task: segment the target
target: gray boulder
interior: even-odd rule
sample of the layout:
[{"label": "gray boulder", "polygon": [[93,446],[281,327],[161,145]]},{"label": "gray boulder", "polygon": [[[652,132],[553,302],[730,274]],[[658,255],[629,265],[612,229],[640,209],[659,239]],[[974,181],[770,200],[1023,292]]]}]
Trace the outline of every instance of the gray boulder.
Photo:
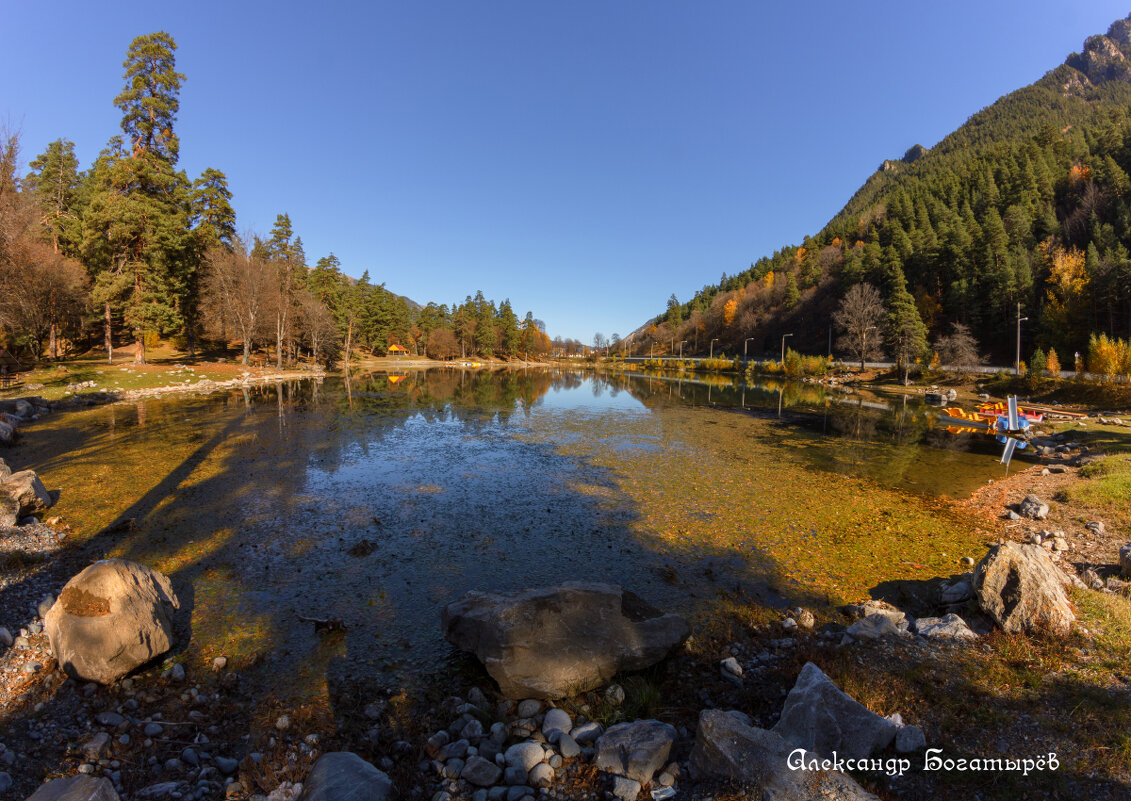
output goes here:
[{"label": "gray boulder", "polygon": [[667,763],[671,748],[678,734],[673,726],[656,720],[639,720],[610,726],[596,742],[595,764],[598,769],[635,780],[643,784],[651,782],[653,775]]},{"label": "gray boulder", "polygon": [[864,758],[890,745],[897,732],[897,725],[872,712],[842,691],[814,663],[806,663],[786,700],[779,721],[771,730],[795,746],[829,757],[834,750],[843,758]]},{"label": "gray boulder", "polygon": [[1049,512],[1049,505],[1040,500],[1036,495],[1028,494],[1019,505],[1018,510],[1021,516],[1033,519],[1042,519],[1046,518]]},{"label": "gray boulder", "polygon": [[1121,575],[1125,578],[1131,578],[1131,543],[1127,543],[1120,547],[1119,552],[1119,556]]},{"label": "gray boulder", "polygon": [[972,584],[972,575],[967,574],[953,584],[944,584],[940,591],[940,602],[945,605],[960,604],[974,597],[974,592]]},{"label": "gray boulder", "polygon": [[0,445],[10,446],[10,445],[14,444],[16,437],[16,429],[8,423],[0,421]]},{"label": "gray boulder", "polygon": [[941,618],[920,618],[917,622],[917,630],[919,634],[927,638],[976,639],[977,635],[970,629],[962,618],[956,614],[950,613]]},{"label": "gray boulder", "polygon": [[504,696],[513,699],[537,698],[554,699],[602,686],[621,670],[640,670],[662,660],[673,648],[683,642],[690,630],[687,621],[678,615],[662,613],[628,591],[610,584],[572,582],[554,587],[525,590],[513,593],[471,592],[443,609],[442,622],[445,638],[459,649],[475,654],[498,684]]},{"label": "gray boulder", "polygon": [[0,486],[0,493],[6,494],[19,504],[20,516],[38,515],[50,508],[53,504],[53,500],[46,488],[35,473],[29,469],[13,473],[6,478]]},{"label": "gray boulder", "polygon": [[112,559],[97,562],[83,570],[66,584],[45,618],[44,625],[57,661],[68,675],[83,680],[109,684],[172,648],[172,612],[180,606],[168,577],[145,566],[124,560]]},{"label": "gray boulder", "polygon": [[878,613],[871,614],[848,627],[847,634],[858,640],[873,640],[888,637],[898,637],[907,635],[906,623],[902,629],[894,622],[892,617]]},{"label": "gray boulder", "polygon": [[461,778],[476,786],[488,787],[497,784],[503,772],[499,766],[479,755],[475,755],[469,758],[462,769]]},{"label": "gray boulder", "polygon": [[41,785],[26,801],[119,801],[119,797],[109,779],[102,777],[97,778],[89,775],[78,775],[56,779]]},{"label": "gray boulder", "polygon": [[318,758],[308,776],[298,801],[386,801],[393,796],[393,783],[386,774],[351,752],[329,752]]},{"label": "gray boulder", "polygon": [[1033,633],[1043,631],[1067,634],[1076,618],[1064,590],[1064,575],[1051,560],[1046,550],[1039,546],[1005,542],[990,548],[987,554],[975,568],[974,587],[979,605],[1003,630],[1012,633]]},{"label": "gray boulder", "polygon": [[700,713],[695,743],[690,758],[691,770],[696,781],[716,781],[737,782],[749,790],[742,797],[767,801],[879,801],[850,778],[836,771],[817,771],[801,770],[791,767],[791,760],[804,759],[806,765],[820,756],[810,752],[797,753],[799,749],[774,732],[746,725],[736,717],[720,710],[705,710]]}]

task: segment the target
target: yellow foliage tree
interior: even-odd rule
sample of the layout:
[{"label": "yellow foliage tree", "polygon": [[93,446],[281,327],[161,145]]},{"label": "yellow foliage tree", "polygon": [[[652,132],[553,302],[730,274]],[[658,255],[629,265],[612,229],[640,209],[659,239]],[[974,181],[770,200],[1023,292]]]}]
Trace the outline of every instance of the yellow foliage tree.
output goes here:
[{"label": "yellow foliage tree", "polygon": [[1087,299],[1088,277],[1085,267],[1085,253],[1075,248],[1066,249],[1050,243],[1045,246],[1049,267],[1047,298],[1045,313],[1049,327],[1063,340],[1070,341],[1083,334]]},{"label": "yellow foliage tree", "polygon": [[1046,364],[1046,368],[1051,376],[1054,378],[1058,377],[1061,370],[1061,365],[1057,354],[1055,348],[1050,348],[1047,358]]},{"label": "yellow foliage tree", "polygon": [[763,279],[765,284],[766,288],[770,289],[773,287],[775,279],[775,275],[773,271],[768,271]]},{"label": "yellow foliage tree", "polygon": [[723,314],[724,325],[729,327],[733,323],[736,313],[738,305],[738,300],[733,297],[728,299],[724,305]]}]

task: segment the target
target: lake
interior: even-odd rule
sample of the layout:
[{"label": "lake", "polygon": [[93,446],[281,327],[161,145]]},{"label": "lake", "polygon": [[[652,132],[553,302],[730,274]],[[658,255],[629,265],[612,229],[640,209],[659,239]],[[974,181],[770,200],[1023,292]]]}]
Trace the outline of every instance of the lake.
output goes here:
[{"label": "lake", "polygon": [[[440,636],[439,609],[471,588],[509,590],[574,580],[618,582],[661,607],[698,615],[720,600],[768,607],[864,599],[880,581],[950,575],[962,556],[980,554],[986,535],[960,501],[1003,470],[995,441],[936,430],[919,400],[835,391],[814,383],[747,385],[716,376],[698,380],[546,369],[485,371],[430,369],[398,375],[384,372],[298,381],[206,396],[146,401],[54,414],[28,429],[10,463],[34,468],[62,497],[55,511],[76,529],[73,547],[150,564],[173,577],[191,611],[190,657],[209,660],[218,654],[301,695],[345,676],[397,682],[441,668],[451,652]],[[345,633],[322,637],[299,618],[339,619]]]}]

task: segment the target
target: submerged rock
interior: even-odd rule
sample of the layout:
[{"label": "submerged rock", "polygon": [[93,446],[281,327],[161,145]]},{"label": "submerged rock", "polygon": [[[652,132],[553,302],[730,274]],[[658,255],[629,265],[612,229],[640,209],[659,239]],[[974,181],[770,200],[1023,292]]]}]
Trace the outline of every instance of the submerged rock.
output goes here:
[{"label": "submerged rock", "polygon": [[810,752],[797,753],[798,749],[776,733],[747,725],[734,716],[720,710],[705,710],[700,713],[695,743],[690,758],[690,767],[697,782],[714,780],[740,783],[748,791],[741,797],[777,801],[813,801],[818,798],[833,801],[879,801],[850,778],[836,771],[811,771],[793,767],[800,758],[807,765],[819,759],[818,755]]},{"label": "submerged rock", "polygon": [[1004,630],[1013,633],[1032,633],[1044,631],[1066,634],[1076,618],[1064,589],[1065,577],[1041,546],[1005,542],[991,548],[975,569],[974,586],[980,607]]},{"label": "submerged rock", "polygon": [[661,660],[690,633],[687,621],[678,615],[662,613],[628,591],[610,584],[570,582],[559,586],[509,593],[471,592],[443,609],[442,622],[445,638],[459,649],[476,654],[507,698],[557,698],[598,687],[623,670],[640,670]]},{"label": "submerged rock", "polygon": [[67,583],[44,620],[45,628],[58,663],[67,674],[76,678],[108,684],[172,648],[172,612],[180,606],[168,577],[145,566],[124,560],[113,559],[96,562],[82,571]]},{"label": "submerged rock", "polygon": [[814,663],[806,663],[787,697],[779,721],[771,730],[795,746],[829,757],[834,750],[843,758],[863,758],[890,745],[897,732],[897,725],[872,712],[842,691]]}]

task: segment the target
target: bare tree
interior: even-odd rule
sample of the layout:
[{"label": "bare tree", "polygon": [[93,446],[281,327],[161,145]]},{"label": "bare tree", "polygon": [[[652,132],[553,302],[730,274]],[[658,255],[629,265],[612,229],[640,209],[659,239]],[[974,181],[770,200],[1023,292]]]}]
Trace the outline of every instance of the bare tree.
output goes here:
[{"label": "bare tree", "polygon": [[860,362],[860,368],[863,372],[867,357],[877,358],[883,355],[881,344],[883,340],[883,330],[886,314],[880,293],[875,287],[868,283],[856,284],[849,289],[832,318],[833,322],[842,333],[837,342],[838,348],[849,353]]},{"label": "bare tree", "polygon": [[241,246],[232,252],[222,249],[213,250],[209,256],[205,303],[210,312],[209,317],[215,328],[225,331],[229,325],[243,341],[243,363],[247,365],[253,344],[265,318],[276,275],[273,267]]},{"label": "bare tree", "polygon": [[298,308],[297,323],[304,340],[310,348],[313,360],[329,365],[333,362],[336,350],[338,332],[337,323],[332,312],[317,296],[307,290],[299,290],[297,294]]},{"label": "bare tree", "polygon": [[940,336],[935,343],[935,348],[941,364],[962,369],[972,368],[987,362],[986,357],[980,354],[978,342],[972,335],[969,328],[965,325],[960,323],[952,323],[952,332],[948,335]]}]

